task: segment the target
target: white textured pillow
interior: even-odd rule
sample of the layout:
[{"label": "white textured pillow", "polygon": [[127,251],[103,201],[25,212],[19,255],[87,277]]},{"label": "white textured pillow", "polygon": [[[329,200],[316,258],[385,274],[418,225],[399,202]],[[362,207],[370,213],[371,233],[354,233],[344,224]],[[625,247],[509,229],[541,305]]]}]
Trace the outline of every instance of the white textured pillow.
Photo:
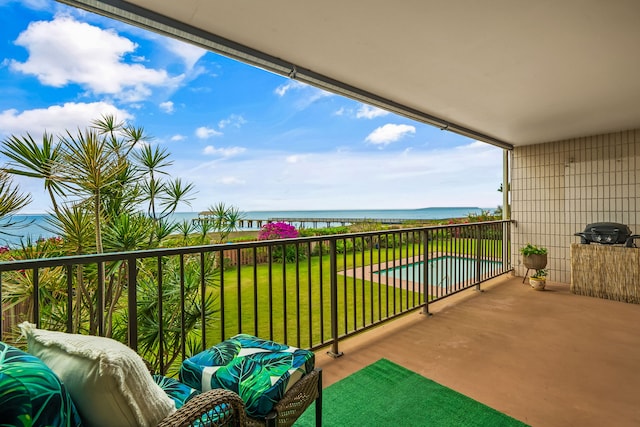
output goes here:
[{"label": "white textured pillow", "polygon": [[38,329],[32,324],[25,322],[19,325],[27,339],[29,352],[40,359],[53,370],[66,386],[84,421],[89,427],[114,426],[155,426],[162,420],[175,411],[175,404],[153,380],[141,357],[124,344],[108,338],[50,331]]}]

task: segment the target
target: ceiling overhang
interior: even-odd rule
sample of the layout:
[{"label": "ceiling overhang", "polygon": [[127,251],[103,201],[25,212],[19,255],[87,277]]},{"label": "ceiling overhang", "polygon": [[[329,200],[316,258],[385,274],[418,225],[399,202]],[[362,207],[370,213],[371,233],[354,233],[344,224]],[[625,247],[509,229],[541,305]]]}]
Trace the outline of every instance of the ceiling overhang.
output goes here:
[{"label": "ceiling overhang", "polygon": [[640,55],[636,54],[640,31],[640,2],[633,0],[577,0],[524,2],[508,0],[467,1],[423,0],[392,2],[381,0],[308,2],[212,0],[59,0],[64,2],[171,36],[276,73],[389,110],[407,117],[505,148],[640,127]]}]

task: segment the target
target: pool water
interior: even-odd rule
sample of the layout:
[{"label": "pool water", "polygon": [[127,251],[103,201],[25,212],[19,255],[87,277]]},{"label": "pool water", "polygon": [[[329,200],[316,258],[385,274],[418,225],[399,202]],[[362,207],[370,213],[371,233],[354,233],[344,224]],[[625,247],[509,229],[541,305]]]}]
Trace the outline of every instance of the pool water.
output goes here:
[{"label": "pool water", "polygon": [[[464,282],[475,277],[478,262],[475,258],[470,258],[451,256],[443,256],[428,260],[428,284],[445,287]],[[389,279],[405,280],[415,282],[424,283],[424,261],[420,261],[388,269],[387,268],[374,273],[382,277],[386,275]],[[481,277],[498,270],[502,267],[502,262],[496,261],[480,260],[480,272]]]}]

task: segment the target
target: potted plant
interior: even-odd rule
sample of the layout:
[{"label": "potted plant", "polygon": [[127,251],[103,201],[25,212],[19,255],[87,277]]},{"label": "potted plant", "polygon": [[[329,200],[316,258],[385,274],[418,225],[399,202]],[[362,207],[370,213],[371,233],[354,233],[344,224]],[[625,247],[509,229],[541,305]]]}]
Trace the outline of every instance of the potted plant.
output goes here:
[{"label": "potted plant", "polygon": [[547,249],[543,247],[533,245],[529,243],[520,249],[522,256],[523,264],[529,269],[541,270],[545,268],[547,264]]},{"label": "potted plant", "polygon": [[529,282],[531,286],[534,290],[544,290],[546,283],[547,269],[538,269],[534,275],[529,278]]}]

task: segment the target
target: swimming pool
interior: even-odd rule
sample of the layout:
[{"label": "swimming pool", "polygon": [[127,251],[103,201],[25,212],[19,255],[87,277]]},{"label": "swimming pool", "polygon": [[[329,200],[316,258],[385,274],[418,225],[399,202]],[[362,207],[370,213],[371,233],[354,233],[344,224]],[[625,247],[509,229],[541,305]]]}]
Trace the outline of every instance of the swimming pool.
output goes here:
[{"label": "swimming pool", "polygon": [[[445,287],[464,282],[475,277],[478,261],[473,258],[469,258],[454,256],[442,256],[428,260],[428,284]],[[391,280],[404,280],[415,282],[424,283],[424,261],[421,261],[392,268],[380,270],[374,273],[380,275],[381,278],[387,276]],[[496,261],[480,260],[480,273],[482,277],[502,268],[502,262]]]}]

